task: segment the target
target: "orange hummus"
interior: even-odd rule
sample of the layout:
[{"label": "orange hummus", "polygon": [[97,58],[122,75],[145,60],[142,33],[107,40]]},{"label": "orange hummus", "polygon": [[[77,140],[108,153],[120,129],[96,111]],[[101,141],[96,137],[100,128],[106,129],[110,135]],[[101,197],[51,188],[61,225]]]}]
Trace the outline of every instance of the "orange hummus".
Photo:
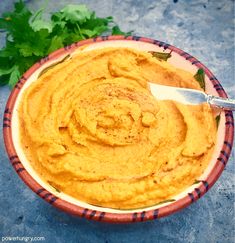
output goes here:
[{"label": "orange hummus", "polygon": [[147,85],[148,81],[160,84],[189,88],[200,89],[192,74],[174,67],[165,61],[159,61],[149,53],[128,48],[105,48],[97,50],[84,51],[77,54],[70,59],[53,67],[43,74],[25,90],[19,107],[20,129],[22,147],[28,159],[41,178],[59,190],[80,200],[94,205],[122,209],[131,209],[154,205],[165,200],[173,199],[175,195],[192,185],[197,178],[203,173],[211,158],[215,142],[216,132],[216,125],[212,110],[207,104],[195,106],[188,106],[170,101],[159,101],[152,96]]}]

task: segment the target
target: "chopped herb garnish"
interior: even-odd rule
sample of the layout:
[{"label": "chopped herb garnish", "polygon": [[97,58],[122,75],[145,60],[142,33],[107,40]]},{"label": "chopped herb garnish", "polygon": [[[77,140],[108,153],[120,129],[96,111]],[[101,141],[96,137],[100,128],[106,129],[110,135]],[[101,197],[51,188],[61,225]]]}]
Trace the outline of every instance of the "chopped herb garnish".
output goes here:
[{"label": "chopped herb garnish", "polygon": [[169,53],[159,52],[155,52],[151,51],[148,53],[151,53],[153,57],[154,57],[161,61],[164,60],[162,61],[167,61],[171,56],[171,52]]},{"label": "chopped herb garnish", "polygon": [[193,184],[191,185],[193,185],[197,184],[201,182],[200,180],[195,180]]},{"label": "chopped herb garnish", "polygon": [[219,115],[221,114],[217,115],[215,119],[216,121],[217,128],[218,128],[221,116]]},{"label": "chopped herb garnish", "polygon": [[199,68],[197,72],[194,76],[195,80],[198,81],[199,84],[202,89],[205,90],[205,74],[204,70],[200,68],[200,70]]}]

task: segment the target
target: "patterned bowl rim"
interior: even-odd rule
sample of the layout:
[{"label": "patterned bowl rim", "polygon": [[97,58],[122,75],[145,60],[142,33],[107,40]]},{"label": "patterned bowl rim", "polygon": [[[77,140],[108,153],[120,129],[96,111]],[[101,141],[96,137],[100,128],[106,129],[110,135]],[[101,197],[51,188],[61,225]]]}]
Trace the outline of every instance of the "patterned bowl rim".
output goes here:
[{"label": "patterned bowl rim", "polygon": [[70,214],[81,217],[98,221],[117,223],[129,223],[150,220],[160,218],[176,212],[186,207],[197,200],[210,189],[222,173],[229,158],[232,148],[234,132],[234,123],[232,111],[225,111],[225,134],[222,148],[215,164],[208,176],[206,180],[202,180],[192,191],[182,198],[173,202],[169,205],[163,206],[157,209],[152,209],[140,212],[116,213],[105,212],[89,209],[81,206],[75,205],[58,197],[41,186],[27,171],[19,159],[14,146],[12,136],[11,119],[16,99],[23,85],[28,79],[39,67],[50,59],[55,59],[62,55],[70,52],[81,46],[96,42],[100,42],[112,40],[126,40],[139,41],[153,44],[163,48],[168,49],[178,54],[199,68],[203,68],[207,76],[219,95],[226,98],[227,96],[223,88],[215,76],[210,72],[208,68],[195,58],[182,50],[164,42],[148,38],[136,36],[102,36],[77,42],[63,48],[59,49],[45,57],[36,63],[27,71],[23,75],[19,80],[9,96],[4,112],[3,125],[3,134],[6,150],[10,161],[15,170],[22,180],[38,195],[46,201],[56,207]]}]

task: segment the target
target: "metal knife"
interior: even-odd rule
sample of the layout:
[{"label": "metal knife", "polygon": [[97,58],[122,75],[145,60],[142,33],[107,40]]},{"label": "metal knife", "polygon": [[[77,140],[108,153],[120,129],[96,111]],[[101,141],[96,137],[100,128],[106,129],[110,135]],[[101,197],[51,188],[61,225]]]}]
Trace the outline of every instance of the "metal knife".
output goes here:
[{"label": "metal knife", "polygon": [[156,99],[163,100],[173,100],[184,104],[191,105],[197,105],[206,102],[211,105],[218,108],[225,110],[230,110],[235,111],[235,99],[222,98],[204,93],[204,92],[192,89],[174,87],[170,86],[159,85],[154,83],[149,82],[149,87],[152,94]]}]

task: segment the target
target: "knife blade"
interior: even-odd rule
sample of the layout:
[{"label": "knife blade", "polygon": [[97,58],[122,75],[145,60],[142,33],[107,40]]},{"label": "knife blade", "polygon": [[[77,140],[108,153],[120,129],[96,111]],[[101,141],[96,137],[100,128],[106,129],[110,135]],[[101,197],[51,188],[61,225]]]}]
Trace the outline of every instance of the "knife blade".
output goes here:
[{"label": "knife blade", "polygon": [[159,100],[171,100],[179,102],[188,105],[198,105],[205,102],[211,105],[221,109],[228,110],[235,110],[235,99],[228,99],[211,95],[198,90],[191,89],[185,88],[181,88],[169,86],[161,85],[150,82],[148,82],[149,87],[150,91],[155,98]]}]

